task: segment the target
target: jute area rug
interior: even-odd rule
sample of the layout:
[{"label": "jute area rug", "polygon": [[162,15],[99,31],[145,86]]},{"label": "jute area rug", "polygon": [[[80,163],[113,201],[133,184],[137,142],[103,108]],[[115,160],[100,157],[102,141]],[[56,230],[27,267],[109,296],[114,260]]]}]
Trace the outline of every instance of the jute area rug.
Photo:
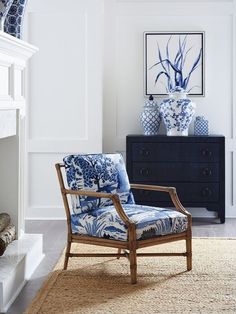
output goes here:
[{"label": "jute area rug", "polygon": [[[114,313],[164,313],[195,313],[232,313],[236,314],[236,239],[196,238],[193,242],[193,271],[186,272],[186,259],[182,257],[138,257],[138,282],[135,286],[130,284],[129,265],[127,258],[118,259],[114,258],[70,258],[68,270],[61,271],[64,257],[62,257],[27,310],[24,314],[52,314],[97,313],[101,314]],[[178,249],[184,251],[184,241],[147,248],[142,251],[174,251]],[[87,251],[113,252],[113,249],[81,244],[75,244],[73,250],[83,252]]]}]

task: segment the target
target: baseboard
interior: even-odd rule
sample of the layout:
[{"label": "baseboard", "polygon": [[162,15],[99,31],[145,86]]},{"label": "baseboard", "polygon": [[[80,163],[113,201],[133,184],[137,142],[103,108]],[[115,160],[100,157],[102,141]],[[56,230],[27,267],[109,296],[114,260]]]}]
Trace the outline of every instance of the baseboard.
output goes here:
[{"label": "baseboard", "polygon": [[27,209],[25,215],[25,219],[29,220],[39,220],[37,219],[46,220],[50,220],[54,219],[59,220],[63,219],[62,220],[66,219],[66,215],[64,207],[55,205],[56,206],[32,206],[28,208]]},{"label": "baseboard", "polygon": [[39,220],[45,221],[48,220],[52,220],[56,221],[54,220],[62,221],[66,221],[66,217],[45,217],[39,216],[41,217],[29,217],[25,218],[26,221]]}]

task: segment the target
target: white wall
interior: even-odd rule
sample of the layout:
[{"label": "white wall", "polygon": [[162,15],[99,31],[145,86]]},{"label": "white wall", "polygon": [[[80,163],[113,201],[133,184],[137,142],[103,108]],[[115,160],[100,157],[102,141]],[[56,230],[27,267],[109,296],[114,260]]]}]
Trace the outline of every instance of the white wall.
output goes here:
[{"label": "white wall", "polygon": [[93,152],[101,152],[102,148],[102,66],[103,44],[103,0],[51,0],[32,0],[28,2],[25,24],[27,40],[39,47],[39,51],[30,64],[29,79],[27,139],[27,177],[28,181],[26,218],[65,218],[55,167],[55,162],[61,162],[64,156],[72,153]]},{"label": "white wall", "polygon": [[[196,97],[197,109],[196,115],[204,115],[209,119],[211,134],[224,134],[226,138],[226,213],[227,217],[236,216],[236,194],[235,190],[236,176],[236,118],[235,101],[236,65],[235,61],[236,45],[236,9],[235,0],[184,1],[154,0],[70,0],[66,2],[60,0],[29,0],[26,28],[28,32],[27,37],[29,41],[39,47],[40,51],[31,63],[30,78],[28,142],[28,200],[27,218],[64,217],[61,200],[54,170],[54,163],[62,158],[66,153],[84,151],[95,151],[100,149],[101,123],[99,108],[102,109],[101,90],[103,83],[103,150],[107,152],[121,151],[125,153],[125,138],[127,134],[142,134],[139,118],[144,101],[143,90],[143,31],[205,31],[205,71],[206,93],[205,97]],[[93,119],[87,140],[83,141],[88,117]],[[103,81],[101,77],[101,66],[104,66]],[[104,34],[104,55],[102,61],[103,45],[102,38]],[[89,83],[87,89],[85,82]]]},{"label": "white wall", "polygon": [[[105,151],[120,151],[125,152],[125,138],[127,134],[141,134],[142,130],[139,119],[144,101],[143,82],[143,31],[205,31],[205,97],[195,97],[194,101],[197,103],[196,115],[204,115],[210,121],[210,134],[223,134],[226,138],[226,213],[228,217],[236,216],[236,192],[235,188],[236,182],[236,157],[235,153],[236,143],[235,139],[236,133],[236,110],[235,75],[236,16],[235,1],[226,0],[198,1],[112,0],[106,0],[105,41],[105,47],[104,102],[103,146]],[[192,125],[189,133],[193,132]]]}]

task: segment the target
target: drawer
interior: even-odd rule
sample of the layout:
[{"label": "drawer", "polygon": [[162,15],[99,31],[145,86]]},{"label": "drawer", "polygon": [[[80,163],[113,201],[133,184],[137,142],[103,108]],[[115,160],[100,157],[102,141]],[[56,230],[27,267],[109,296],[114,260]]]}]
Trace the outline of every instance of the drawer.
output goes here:
[{"label": "drawer", "polygon": [[160,143],[156,143],[132,143],[131,148],[131,155],[132,161],[161,161],[184,162],[189,162],[187,161],[196,162],[218,162],[219,160],[220,145],[217,143],[179,143],[181,142],[169,143],[164,142]]},{"label": "drawer", "polygon": [[[176,183],[178,184],[168,182],[168,184],[157,184],[160,185],[172,186],[176,187],[177,193],[179,197],[181,202],[201,203],[202,202],[217,202],[219,198],[219,183]],[[137,202],[145,203],[145,201],[150,202],[160,201],[160,202],[164,201],[167,202],[171,200],[168,193],[151,191],[143,190],[134,190],[133,191],[136,203]]]},{"label": "drawer", "polygon": [[131,177],[133,182],[170,182],[215,182],[219,181],[219,164],[217,163],[170,163],[164,162],[160,163],[148,162],[150,163],[135,162],[132,166],[132,170]]}]

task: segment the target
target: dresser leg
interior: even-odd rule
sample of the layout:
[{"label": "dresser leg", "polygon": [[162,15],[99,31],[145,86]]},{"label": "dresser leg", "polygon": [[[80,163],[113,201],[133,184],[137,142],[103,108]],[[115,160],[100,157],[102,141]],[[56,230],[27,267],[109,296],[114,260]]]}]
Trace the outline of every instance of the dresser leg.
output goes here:
[{"label": "dresser leg", "polygon": [[225,223],[225,217],[220,217],[220,223]]},{"label": "dresser leg", "polygon": [[220,212],[218,214],[219,220],[220,218],[220,223],[225,223],[225,207],[222,205],[220,209]]}]

